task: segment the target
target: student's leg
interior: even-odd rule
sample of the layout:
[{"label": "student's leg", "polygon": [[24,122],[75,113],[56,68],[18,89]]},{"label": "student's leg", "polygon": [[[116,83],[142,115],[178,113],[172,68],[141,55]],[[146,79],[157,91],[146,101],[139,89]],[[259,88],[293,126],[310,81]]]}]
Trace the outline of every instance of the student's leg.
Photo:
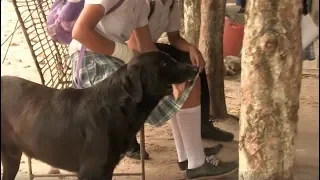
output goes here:
[{"label": "student's leg", "polygon": [[[202,72],[201,74],[200,72],[200,77],[201,85],[200,90],[201,115],[201,134],[202,138],[220,141],[224,141],[228,142],[233,140],[234,136],[232,133],[225,131],[215,127],[210,120],[210,99],[206,73]],[[190,58],[188,53],[179,50],[170,45],[157,43],[156,45],[158,49],[165,52],[169,54],[173,57],[178,61],[180,62],[191,63]],[[185,105],[188,106],[189,103],[193,103],[188,101]],[[200,100],[198,99],[194,99],[195,102]]]},{"label": "student's leg", "polygon": [[201,135],[203,139],[209,139],[219,141],[223,141],[228,142],[233,140],[235,136],[231,133],[220,129],[214,126],[209,117],[210,117],[210,98],[208,85],[207,81],[207,77],[205,72],[201,72],[203,73],[200,73],[201,87]]},{"label": "student's leg", "polygon": [[231,162],[227,163],[219,162],[214,155],[206,157],[206,156],[203,150],[201,136],[201,107],[200,102],[201,86],[200,79],[197,79],[194,87],[190,93],[188,97],[182,108],[176,115],[177,127],[173,128],[173,132],[176,131],[180,131],[181,137],[187,158],[188,162],[188,168],[186,172],[188,180],[192,178],[208,177],[220,177],[228,174],[236,170],[238,166],[236,162]]},{"label": "student's leg", "polygon": [[240,13],[244,13],[245,12],[246,0],[241,0],[241,7],[239,11],[237,12]]},{"label": "student's leg", "polygon": [[[200,105],[201,113],[200,111],[201,117],[201,132],[202,138],[220,141],[232,141],[235,136],[231,133],[225,131],[215,127],[209,120],[209,116],[210,100],[207,79],[205,72],[200,73],[201,85],[199,91],[201,91],[201,100],[200,100],[199,96],[192,102],[189,101],[184,105],[188,107],[190,103],[195,103],[199,105],[201,101],[201,107]],[[188,63],[190,63],[190,58],[187,52],[180,51],[172,46],[166,44],[162,44],[156,43],[157,48],[161,51],[168,53],[178,61]],[[131,145],[131,146],[126,154],[127,157],[135,159],[140,159],[140,147],[136,139]],[[149,154],[145,151],[146,158],[149,158]]]}]

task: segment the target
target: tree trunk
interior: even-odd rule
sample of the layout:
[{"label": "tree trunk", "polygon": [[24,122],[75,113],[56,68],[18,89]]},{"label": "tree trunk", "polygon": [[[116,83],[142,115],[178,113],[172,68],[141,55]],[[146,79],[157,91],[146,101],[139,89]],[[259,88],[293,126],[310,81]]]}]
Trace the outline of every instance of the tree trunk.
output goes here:
[{"label": "tree trunk", "polygon": [[184,2],[184,38],[190,43],[196,46],[198,46],[199,40],[200,31],[201,17],[200,8],[201,0],[183,0]]},{"label": "tree trunk", "polygon": [[301,29],[300,27],[301,19],[302,1],[282,0],[265,0],[261,1],[249,0],[246,5],[245,28],[245,32],[243,48],[241,80],[242,93],[240,121],[239,164],[239,180],[293,180],[293,168],[295,152],[295,139],[297,128],[300,89],[301,83],[302,59]]},{"label": "tree trunk", "polygon": [[180,15],[180,26],[181,24],[180,29],[180,34],[183,38],[184,36],[184,31],[185,33],[184,24],[184,0],[179,0],[178,3],[179,1]]},{"label": "tree trunk", "polygon": [[223,38],[224,20],[225,12],[226,0],[202,0],[201,9],[201,24],[199,49],[200,49],[203,55],[206,62],[206,71],[208,80],[208,84],[210,93],[211,110],[211,114],[215,118],[224,118],[228,116],[225,100],[224,87],[224,74],[223,51]]}]

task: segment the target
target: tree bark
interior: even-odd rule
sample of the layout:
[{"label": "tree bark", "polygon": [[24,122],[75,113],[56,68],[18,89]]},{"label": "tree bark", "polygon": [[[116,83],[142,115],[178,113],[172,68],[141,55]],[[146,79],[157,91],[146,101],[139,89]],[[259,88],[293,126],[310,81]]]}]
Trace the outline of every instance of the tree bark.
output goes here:
[{"label": "tree bark", "polygon": [[178,3],[179,1],[180,15],[180,26],[181,24],[180,29],[180,34],[183,38],[184,36],[184,31],[185,33],[184,24],[184,0],[179,0]]},{"label": "tree bark", "polygon": [[183,0],[184,2],[184,35],[183,37],[190,43],[198,47],[199,41],[200,30],[201,18],[200,8],[201,0]]},{"label": "tree bark", "polygon": [[301,83],[302,59],[301,29],[300,27],[301,19],[302,1],[282,0],[265,0],[261,1],[249,0],[246,5],[245,26],[245,33],[243,45],[241,80],[242,95],[240,121],[239,163],[239,180],[293,180],[293,168],[295,153],[295,139],[297,128],[300,89]]},{"label": "tree bark", "polygon": [[206,62],[206,72],[208,80],[208,84],[210,93],[210,97],[211,107],[210,114],[215,118],[224,118],[228,117],[225,99],[224,86],[224,74],[223,51],[223,38],[224,20],[225,12],[226,0],[202,0],[201,9],[201,22],[200,39],[199,48],[201,51]]}]

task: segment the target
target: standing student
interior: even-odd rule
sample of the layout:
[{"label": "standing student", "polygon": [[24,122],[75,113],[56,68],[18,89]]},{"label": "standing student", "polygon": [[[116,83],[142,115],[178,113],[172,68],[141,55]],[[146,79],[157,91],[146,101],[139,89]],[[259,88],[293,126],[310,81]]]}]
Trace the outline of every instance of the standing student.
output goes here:
[{"label": "standing student", "polygon": [[[185,104],[186,107],[191,103],[196,102],[200,100],[201,106],[201,138],[205,139],[228,142],[233,140],[234,136],[232,133],[222,130],[214,126],[209,116],[210,112],[210,100],[207,79],[205,72],[201,72],[200,75],[201,87],[195,87],[199,90],[194,90],[189,99]],[[170,7],[164,11],[158,8],[163,7],[163,6],[154,0],[146,0],[150,7],[150,11],[148,15],[149,23],[149,27],[151,31],[153,43],[157,41],[161,34],[165,32],[166,28],[163,23],[159,23],[160,21],[162,22],[164,18],[172,18],[172,16],[169,17],[168,14],[172,12],[173,8],[175,4],[175,1],[170,1],[169,4],[165,4]],[[190,56],[194,61],[198,61],[204,64],[202,56],[198,49],[196,47],[189,44],[183,46],[187,46],[187,52],[176,51],[178,49],[171,47],[165,47],[161,44],[160,48],[158,43],[158,48],[163,51],[170,50],[168,51],[173,51],[172,55],[176,54],[178,60],[180,59],[183,61],[190,61]],[[136,139],[135,140],[126,154],[127,157],[134,159],[140,159],[140,147]],[[129,46],[130,46],[136,49],[138,48],[133,35],[131,38],[128,42]],[[210,150],[206,149],[207,150],[215,152],[219,151],[223,145],[219,145],[214,147]],[[145,156],[146,160],[149,158],[149,154],[146,151]],[[181,26],[177,19],[176,26]],[[195,93],[200,93],[201,99]],[[184,39],[180,42],[187,43]],[[175,34],[179,34],[178,30]],[[187,58],[181,58],[182,56]],[[201,88],[201,93],[199,92]]]},{"label": "standing student", "polygon": [[238,13],[244,13],[245,12],[246,0],[240,0],[240,11],[239,9]]},{"label": "standing student", "polygon": [[[171,119],[171,125],[177,152],[178,156],[178,164],[181,170],[186,170],[187,178],[213,177],[222,176],[230,173],[237,169],[237,162],[225,163],[220,162],[213,154],[204,153],[201,138],[201,108],[200,97],[202,92],[201,90],[200,79],[198,79],[188,98],[181,108]],[[153,43],[158,41],[162,33],[166,32],[170,43],[170,45],[156,44],[156,47],[161,51],[163,51],[169,54],[177,60],[184,62],[191,62],[195,65],[199,66],[202,71],[204,69],[205,63],[199,50],[194,46],[190,44],[179,35],[180,23],[180,15],[178,2],[174,0],[155,0],[154,8],[152,14],[151,12],[148,25]],[[138,50],[145,49],[148,43],[143,43],[144,34],[135,30],[132,34],[128,43],[129,47]],[[206,78],[204,70],[200,75],[205,78]],[[208,116],[203,118],[207,123],[209,117]],[[149,4],[151,0],[144,0]],[[210,109],[207,106],[207,111]],[[206,85],[204,88],[208,88]]]}]

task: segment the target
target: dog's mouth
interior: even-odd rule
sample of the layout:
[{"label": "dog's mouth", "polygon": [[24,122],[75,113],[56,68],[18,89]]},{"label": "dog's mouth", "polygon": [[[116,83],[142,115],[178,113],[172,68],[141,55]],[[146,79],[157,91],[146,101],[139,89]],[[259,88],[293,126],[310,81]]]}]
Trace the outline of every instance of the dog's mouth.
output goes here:
[{"label": "dog's mouth", "polygon": [[[166,85],[166,89],[168,93],[172,94],[173,90],[173,86],[176,85],[183,84],[181,83],[177,84],[168,84]],[[193,84],[194,80],[194,79],[190,80],[187,81],[184,89],[181,90],[183,90],[187,88]]]},{"label": "dog's mouth", "polygon": [[193,85],[194,80],[189,80],[187,81],[182,83],[176,84],[171,85],[171,88],[170,88],[172,92],[170,93],[174,96],[175,100],[178,100],[186,89]]}]

